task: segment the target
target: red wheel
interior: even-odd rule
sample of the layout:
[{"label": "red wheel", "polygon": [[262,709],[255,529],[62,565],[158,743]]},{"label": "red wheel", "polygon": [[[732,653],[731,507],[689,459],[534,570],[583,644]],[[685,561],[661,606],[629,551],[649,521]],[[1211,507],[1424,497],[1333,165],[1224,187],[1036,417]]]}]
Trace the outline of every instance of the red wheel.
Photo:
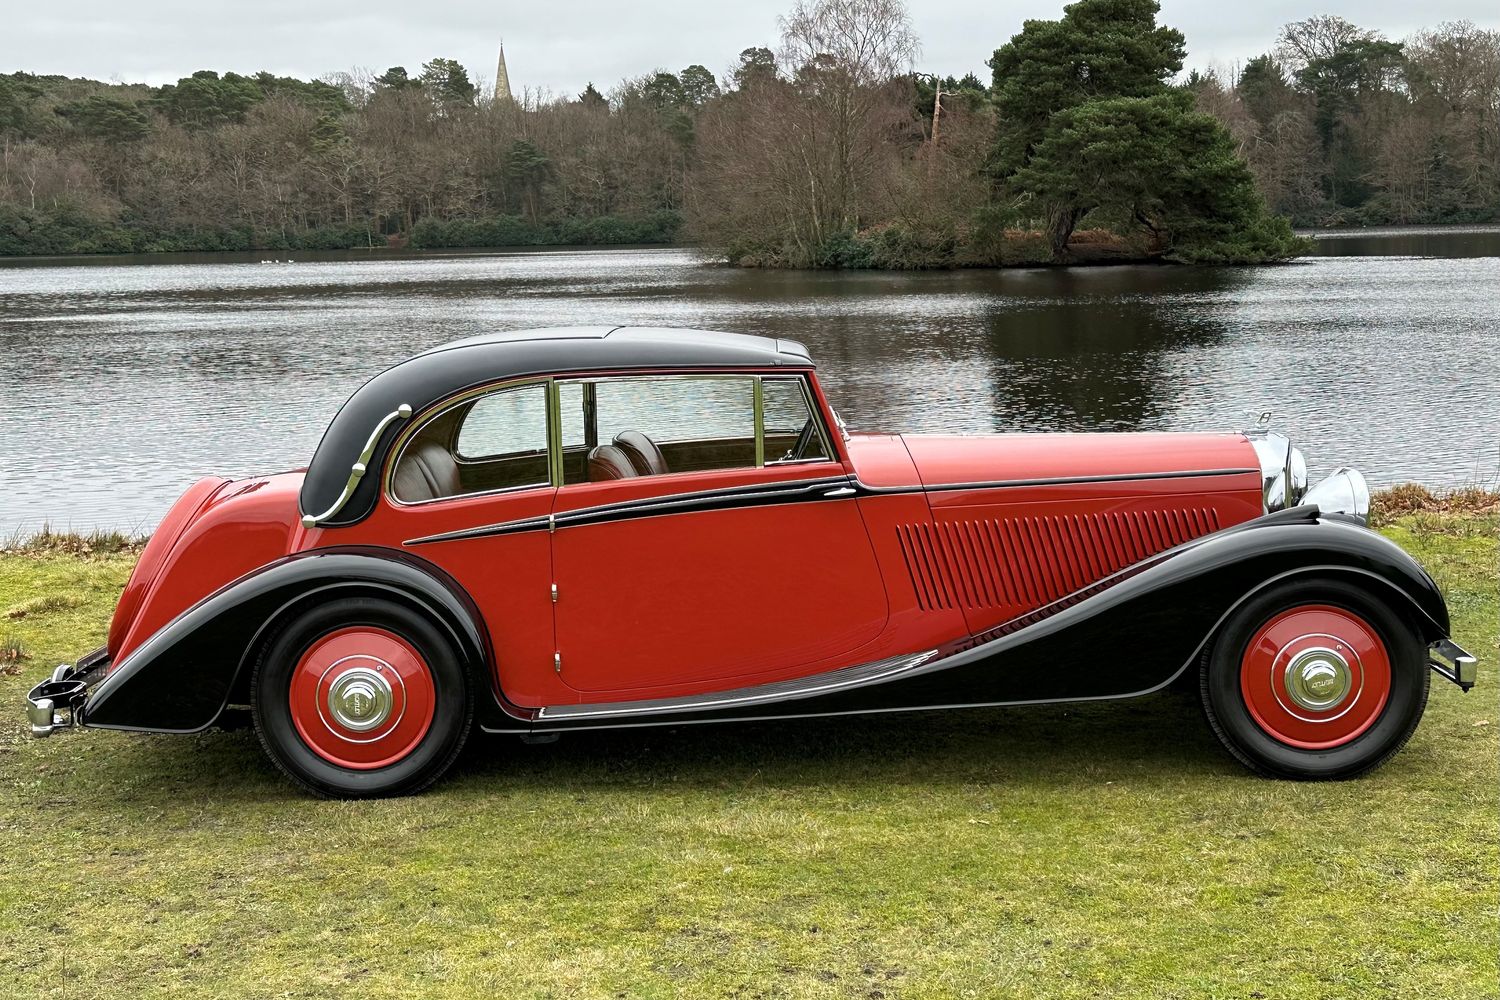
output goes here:
[{"label": "red wheel", "polygon": [[1345,745],[1369,729],[1386,705],[1391,689],[1391,663],[1384,644],[1374,627],[1359,615],[1345,609],[1315,604],[1291,608],[1275,616],[1254,633],[1241,659],[1240,680],[1242,694],[1251,716],[1267,734],[1291,746],[1312,751]]},{"label": "red wheel", "polygon": [[1204,659],[1199,681],[1204,710],[1212,729],[1229,751],[1250,769],[1271,776],[1304,779],[1349,778],[1384,764],[1410,738],[1425,709],[1429,680],[1423,637],[1411,619],[1374,594],[1346,580],[1316,578],[1273,585],[1245,602],[1223,625]]},{"label": "red wheel", "polygon": [[318,794],[343,797],[368,797],[413,793],[435,782],[455,760],[466,739],[473,717],[473,696],[468,671],[447,634],[434,621],[410,606],[378,598],[348,597],[311,607],[287,621],[261,650],[250,680],[251,714],[257,732],[271,759],[292,779]]},{"label": "red wheel", "polygon": [[319,756],[333,764],[350,769],[376,769],[396,763],[418,746],[432,724],[435,707],[435,688],[430,668],[411,644],[388,630],[367,626],[345,628],[322,637],[306,650],[292,672],[289,701],[293,722],[304,742]]}]

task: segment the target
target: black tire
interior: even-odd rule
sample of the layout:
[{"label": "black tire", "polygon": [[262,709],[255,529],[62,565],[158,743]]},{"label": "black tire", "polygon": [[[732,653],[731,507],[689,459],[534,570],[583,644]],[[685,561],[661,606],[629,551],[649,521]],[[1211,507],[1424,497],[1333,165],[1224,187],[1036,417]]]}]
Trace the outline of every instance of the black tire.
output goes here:
[{"label": "black tire", "polygon": [[[253,668],[250,682],[251,714],[256,732],[270,759],[295,783],[321,797],[368,798],[414,794],[430,786],[446,772],[462,749],[472,725],[475,697],[464,665],[445,634],[425,616],[403,605],[380,598],[340,598],[312,607],[288,621],[262,647]],[[419,742],[402,759],[378,769],[363,770],[334,764],[310,748],[296,729],[290,704],[292,674],[305,652],[321,638],[338,630],[367,625],[393,633],[406,641],[422,656],[433,679],[434,711],[430,726]]]},{"label": "black tire", "polygon": [[[1376,769],[1397,753],[1411,737],[1425,710],[1430,682],[1425,647],[1412,621],[1366,590],[1337,579],[1310,579],[1273,586],[1247,602],[1225,622],[1203,656],[1199,678],[1202,707],[1212,730],[1231,754],[1244,765],[1262,776],[1299,780],[1333,780],[1354,778]],[[1296,747],[1271,735],[1258,724],[1247,705],[1240,685],[1241,665],[1250,641],[1267,622],[1282,612],[1308,604],[1326,605],[1357,614],[1373,627],[1384,647],[1391,665],[1391,687],[1384,708],[1364,732],[1348,742],[1325,750]]]}]

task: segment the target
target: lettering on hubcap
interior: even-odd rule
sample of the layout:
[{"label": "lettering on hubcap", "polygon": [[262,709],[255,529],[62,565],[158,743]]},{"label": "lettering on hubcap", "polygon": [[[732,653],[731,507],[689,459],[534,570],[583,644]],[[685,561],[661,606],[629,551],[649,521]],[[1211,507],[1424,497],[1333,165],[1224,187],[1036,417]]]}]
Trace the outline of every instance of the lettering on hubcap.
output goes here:
[{"label": "lettering on hubcap", "polygon": [[1285,690],[1292,701],[1302,708],[1311,711],[1325,711],[1338,705],[1348,694],[1352,685],[1352,674],[1347,660],[1334,649],[1323,647],[1314,647],[1300,651],[1288,666],[1285,675]]},{"label": "lettering on hubcap", "polygon": [[380,669],[364,666],[354,666],[341,673],[328,688],[327,705],[329,713],[340,726],[355,732],[364,732],[378,727],[389,718],[393,703],[392,687]]}]

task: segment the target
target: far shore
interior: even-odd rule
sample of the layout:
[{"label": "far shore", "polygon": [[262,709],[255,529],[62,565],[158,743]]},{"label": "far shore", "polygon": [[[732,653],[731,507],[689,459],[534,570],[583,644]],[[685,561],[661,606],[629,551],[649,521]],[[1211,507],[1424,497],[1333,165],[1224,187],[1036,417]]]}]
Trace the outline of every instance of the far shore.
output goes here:
[{"label": "far shore", "polygon": [[[113,253],[25,255],[0,255],[0,265],[43,266],[54,263],[194,263],[209,260],[268,264],[351,259],[351,255],[367,255],[372,259],[426,259],[447,257],[653,250],[700,251],[696,244],[677,242],[518,244],[483,246],[413,248],[402,244],[309,249],[171,250]],[[1295,228],[1296,235],[1316,240],[1330,240],[1431,235],[1500,234],[1500,221],[1484,223],[1420,224],[1367,226],[1339,225]],[[1162,263],[1160,257],[1122,252],[1118,249],[1081,241],[1072,245],[1073,259],[1060,265],[1045,260],[1019,261],[1015,264],[979,266],[971,269],[1003,270],[1012,267],[1056,266],[1061,267]],[[738,266],[709,258],[705,252],[705,263]]]}]

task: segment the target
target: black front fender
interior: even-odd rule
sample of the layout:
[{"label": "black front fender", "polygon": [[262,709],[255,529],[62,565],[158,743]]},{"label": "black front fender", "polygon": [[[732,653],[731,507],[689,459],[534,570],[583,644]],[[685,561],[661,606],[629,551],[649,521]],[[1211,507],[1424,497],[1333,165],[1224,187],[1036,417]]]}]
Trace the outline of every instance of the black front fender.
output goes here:
[{"label": "black front fender", "polygon": [[1222,624],[1242,604],[1271,585],[1307,577],[1342,578],[1377,595],[1408,620],[1425,644],[1448,636],[1450,620],[1442,594],[1426,570],[1395,543],[1346,518],[1320,516],[1315,506],[1284,511],[1179,546],[1054,604],[943,651],[899,681],[851,697],[871,707],[1007,703],[1129,697],[1161,689],[1192,665]]},{"label": "black front fender", "polygon": [[488,676],[488,646],[481,614],[461,588],[432,564],[403,552],[381,548],[347,547],[301,553],[279,560],[236,580],[188,609],[138,647],[90,691],[80,722],[89,727],[182,733],[202,731],[218,719],[249,668],[249,659],[272,628],[310,602],[346,596],[378,596],[411,605],[445,630],[475,677]]}]

